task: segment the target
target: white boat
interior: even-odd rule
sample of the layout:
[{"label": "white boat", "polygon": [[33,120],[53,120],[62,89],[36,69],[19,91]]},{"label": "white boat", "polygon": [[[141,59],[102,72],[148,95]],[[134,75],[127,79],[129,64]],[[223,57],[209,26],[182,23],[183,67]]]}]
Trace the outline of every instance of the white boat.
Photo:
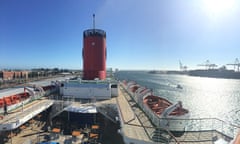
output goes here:
[{"label": "white boat", "polygon": [[174,104],[166,99],[159,96],[155,96],[150,88],[143,87],[136,83],[132,81],[128,82],[124,81],[123,84],[128,93],[130,94],[142,109],[148,116],[154,125],[164,128],[170,131],[185,131],[186,121],[185,119],[188,119],[190,116],[189,111],[182,106],[182,102],[180,101]]}]

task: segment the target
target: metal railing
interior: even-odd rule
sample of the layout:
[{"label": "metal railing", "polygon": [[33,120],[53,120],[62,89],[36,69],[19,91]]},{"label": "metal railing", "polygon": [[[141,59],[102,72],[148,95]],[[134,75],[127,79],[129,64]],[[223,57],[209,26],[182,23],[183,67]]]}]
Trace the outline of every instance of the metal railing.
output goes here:
[{"label": "metal railing", "polygon": [[[185,131],[201,131],[214,130],[222,134],[231,138],[234,138],[237,134],[240,129],[240,126],[235,125],[222,120],[217,118],[195,118],[191,119],[181,119],[179,120],[186,121],[187,125]],[[173,121],[175,120],[173,119],[172,119]]]},{"label": "metal railing", "polygon": [[[157,117],[148,109],[143,107],[142,103],[138,103],[139,107],[143,108],[143,110],[151,121],[153,122],[151,123],[155,123],[159,124],[161,120],[162,121],[167,121],[171,123],[174,123],[174,121],[176,121],[175,123],[180,122],[184,123],[186,124],[185,131],[186,132],[198,132],[211,131],[212,133],[212,137],[214,136],[213,132],[217,132],[222,135],[225,139],[229,139],[230,140],[234,138],[238,133],[240,129],[240,126],[235,125],[217,118],[198,118],[182,119],[176,118],[178,119],[161,118]],[[120,84],[127,94],[133,99],[134,99],[132,93],[128,92],[124,86]],[[151,133],[150,133],[147,131],[148,136],[151,136]],[[163,129],[161,128],[155,128],[158,129]],[[176,127],[176,129],[180,129],[178,128]]]}]

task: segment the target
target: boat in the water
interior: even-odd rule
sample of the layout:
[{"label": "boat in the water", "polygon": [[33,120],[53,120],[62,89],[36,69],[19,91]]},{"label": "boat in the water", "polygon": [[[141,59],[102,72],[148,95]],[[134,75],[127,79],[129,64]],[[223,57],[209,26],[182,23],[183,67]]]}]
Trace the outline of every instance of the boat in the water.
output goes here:
[{"label": "boat in the water", "polygon": [[176,87],[176,88],[180,89],[184,89],[183,88],[179,83]]},{"label": "boat in the water", "polygon": [[123,81],[123,85],[127,91],[139,105],[143,111],[147,114],[152,123],[158,127],[164,128],[170,131],[185,131],[186,121],[190,116],[190,115],[189,111],[185,108],[183,108],[182,103],[181,101],[176,102],[175,104],[166,99],[159,96],[154,95],[152,90],[148,88],[142,86],[133,81],[127,82],[128,81]]}]

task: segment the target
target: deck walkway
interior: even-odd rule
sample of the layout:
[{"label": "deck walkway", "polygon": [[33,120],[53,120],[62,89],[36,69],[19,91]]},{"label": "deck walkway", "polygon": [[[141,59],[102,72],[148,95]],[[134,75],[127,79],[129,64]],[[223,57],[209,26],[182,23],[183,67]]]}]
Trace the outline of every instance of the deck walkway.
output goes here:
[{"label": "deck walkway", "polygon": [[117,103],[119,107],[120,115],[123,121],[122,122],[123,127],[121,130],[123,131],[121,131],[123,135],[129,138],[134,139],[141,141],[146,141],[144,142],[152,143],[151,138],[150,140],[144,128],[141,124],[141,123],[138,118],[135,114],[132,108],[133,105],[130,102],[125,96],[127,95],[126,91],[124,91],[121,87],[119,91],[119,95],[117,98]]}]

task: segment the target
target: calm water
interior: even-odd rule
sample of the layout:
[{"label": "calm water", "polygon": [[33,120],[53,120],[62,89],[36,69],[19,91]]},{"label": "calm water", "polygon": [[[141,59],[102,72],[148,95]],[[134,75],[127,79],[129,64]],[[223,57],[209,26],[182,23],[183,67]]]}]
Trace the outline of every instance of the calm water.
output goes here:
[{"label": "calm water", "polygon": [[[227,121],[234,124],[240,125],[240,80],[228,79],[204,78],[187,76],[183,75],[177,75],[155,74],[150,74],[146,72],[140,71],[121,71],[116,73],[116,77],[120,80],[126,79],[135,81],[141,85],[146,86],[153,89],[155,94],[168,99],[172,102],[183,101],[183,106],[190,110],[191,118],[218,118],[222,120]],[[176,88],[179,83],[183,87],[182,89]]]}]

